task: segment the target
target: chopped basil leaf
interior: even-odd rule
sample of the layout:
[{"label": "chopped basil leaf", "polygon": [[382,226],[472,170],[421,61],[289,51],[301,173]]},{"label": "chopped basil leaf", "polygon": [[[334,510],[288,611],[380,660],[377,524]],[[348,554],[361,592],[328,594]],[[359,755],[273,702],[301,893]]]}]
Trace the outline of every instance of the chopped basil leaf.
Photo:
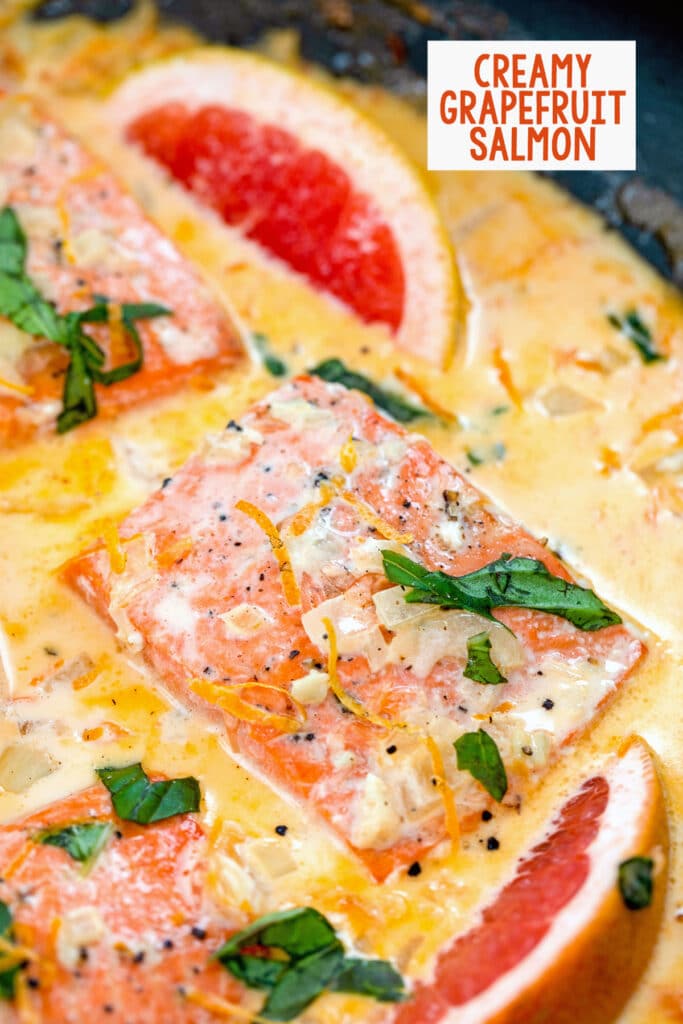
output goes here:
[{"label": "chopped basil leaf", "polygon": [[340,359],[332,358],[322,362],[308,371],[329,383],[337,383],[351,390],[358,390],[368,395],[377,406],[382,409],[398,422],[407,423],[421,417],[427,417],[433,415],[427,410],[411,403],[398,394],[384,389],[363,375],[348,369]]},{"label": "chopped basil leaf", "polygon": [[[269,992],[259,1016],[269,1020],[288,1021],[297,1016],[325,990],[351,992],[374,997],[382,1001],[398,1001],[405,996],[403,981],[393,967],[385,961],[346,958],[342,945],[330,923],[315,908],[303,907],[265,915],[231,937],[213,956],[237,978],[249,986]],[[286,953],[286,959],[242,952],[251,947],[261,947],[268,951],[275,950],[279,957]]]},{"label": "chopped basil leaf", "polygon": [[65,377],[62,400],[63,408],[57,418],[57,433],[64,433],[97,415],[97,406],[94,383],[109,385],[122,381],[141,369],[143,362],[143,348],[134,320],[171,314],[169,309],[156,303],[130,303],[121,305],[121,324],[132,340],[135,354],[129,362],[105,371],[103,367],[105,360],[104,352],[94,339],[83,330],[83,323],[106,323],[109,319],[109,305],[106,296],[94,296],[95,304],[87,310],[60,315],[52,303],[44,299],[25,271],[26,240],[13,208],[6,207],[0,211],[0,314],[8,318],[18,328],[30,334],[48,339],[61,345],[70,352],[70,360]]},{"label": "chopped basil leaf", "polygon": [[35,837],[37,842],[44,845],[56,846],[66,851],[74,860],[85,865],[91,864],[103,849],[113,831],[113,826],[108,822],[87,822],[85,823],[68,825],[60,829],[53,829],[41,832]]},{"label": "chopped basil leaf", "polygon": [[353,958],[345,958],[343,968],[329,987],[333,991],[352,993],[369,996],[383,1002],[398,1002],[404,1000],[406,995],[402,977],[390,963],[380,960]]},{"label": "chopped basil leaf", "polygon": [[312,907],[302,907],[273,913],[262,916],[234,935],[214,954],[214,958],[222,962],[225,956],[234,954],[245,946],[254,945],[277,948],[294,957],[300,957],[319,950],[336,941],[336,933],[325,917]]},{"label": "chopped basil leaf", "polygon": [[541,561],[526,557],[513,557],[507,554],[479,569],[458,578],[439,571],[431,571],[403,555],[384,549],[382,553],[385,574],[391,582],[413,588],[405,597],[407,602],[432,603],[447,608],[461,608],[492,619],[492,609],[503,607],[520,607],[547,612],[565,618],[581,630],[592,631],[622,622],[621,618],[604,604],[593,591],[551,574]]},{"label": "chopped basil leaf", "polygon": [[269,346],[269,339],[263,333],[257,332],[252,332],[252,339],[254,347],[260,358],[265,369],[274,377],[282,377],[286,375],[288,371],[286,363],[270,351]]},{"label": "chopped basil leaf", "polygon": [[260,989],[269,990],[273,988],[288,967],[288,961],[272,959],[267,957],[236,953],[220,958],[221,963],[238,979],[249,987]]},{"label": "chopped basil leaf", "polygon": [[484,631],[467,639],[467,650],[468,660],[463,675],[472,680],[483,684],[496,685],[508,682],[491,659],[491,641],[488,633]]},{"label": "chopped basil leaf", "polygon": [[470,464],[474,467],[476,467],[484,463],[484,459],[472,450],[468,449],[465,454]]},{"label": "chopped basil leaf", "polygon": [[457,758],[458,769],[468,771],[491,795],[498,803],[502,800],[507,790],[507,778],[505,768],[495,741],[482,728],[475,732],[465,733],[454,742]]},{"label": "chopped basil leaf", "polygon": [[113,807],[120,818],[140,824],[150,824],[180,814],[197,811],[200,804],[200,791],[198,781],[192,777],[151,782],[139,762],[122,768],[109,767],[95,770],[98,776],[111,794]]},{"label": "chopped basil leaf", "polygon": [[653,873],[654,863],[652,859],[647,857],[637,856],[624,861],[619,865],[618,874],[619,889],[625,906],[632,911],[646,908],[651,904],[653,892]]},{"label": "chopped basil leaf", "polygon": [[[15,997],[15,990],[16,976],[19,970],[19,965],[16,965],[0,972],[0,999],[11,1000]],[[8,906],[4,901],[0,900],[0,937],[6,940],[10,940],[13,938],[12,925],[12,915]]]},{"label": "chopped basil leaf", "polygon": [[339,972],[344,961],[342,945],[338,944],[323,949],[291,962],[284,973],[272,989],[258,1015],[267,1019],[277,1021],[288,1021],[298,1016],[327,988]]},{"label": "chopped basil leaf", "polygon": [[642,359],[646,364],[664,360],[665,356],[657,350],[649,328],[645,325],[635,309],[631,309],[621,316],[614,314],[608,314],[608,320],[612,326],[623,333],[626,338],[632,342],[639,352]]}]

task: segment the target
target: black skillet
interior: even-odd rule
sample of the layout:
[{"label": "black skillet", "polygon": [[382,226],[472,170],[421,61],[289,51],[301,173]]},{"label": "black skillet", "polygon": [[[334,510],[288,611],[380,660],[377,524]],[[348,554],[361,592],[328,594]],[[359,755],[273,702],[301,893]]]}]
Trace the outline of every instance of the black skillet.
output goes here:
[{"label": "black skillet", "polygon": [[[491,4],[480,0],[156,0],[166,15],[191,25],[209,39],[239,45],[251,45],[266,28],[295,27],[300,31],[304,57],[325,64],[333,73],[381,83],[399,91],[420,94],[426,69],[426,41],[433,38],[492,39],[636,39],[638,59],[638,173],[615,172],[564,172],[555,175],[561,184],[599,211],[611,225],[623,232],[644,257],[683,288],[683,34],[671,0],[643,0],[639,3],[597,3],[586,0],[492,0]],[[132,7],[132,0],[44,0],[36,17],[52,18],[76,11],[104,21],[119,17]]]}]

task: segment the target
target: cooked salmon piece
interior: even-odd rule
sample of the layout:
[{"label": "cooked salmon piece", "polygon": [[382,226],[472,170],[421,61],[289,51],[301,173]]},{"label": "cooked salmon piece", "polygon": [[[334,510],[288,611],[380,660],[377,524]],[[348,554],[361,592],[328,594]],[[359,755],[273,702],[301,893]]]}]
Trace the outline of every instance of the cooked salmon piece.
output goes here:
[{"label": "cooked salmon piece", "polygon": [[[362,394],[306,376],[284,385],[217,436],[119,526],[126,565],[99,546],[67,564],[63,576],[117,629],[122,646],[143,656],[168,691],[222,719],[237,757],[256,767],[276,788],[309,807],[355,850],[378,880],[411,862],[454,830],[453,796],[462,828],[471,826],[491,799],[469,771],[459,770],[454,743],[464,733],[484,729],[496,744],[507,773],[506,803],[517,805],[570,738],[584,730],[642,656],[643,643],[610,612],[604,628],[581,629],[557,614],[520,607],[496,608],[494,621],[472,611],[405,602],[406,591],[387,580],[382,551],[403,554],[426,568],[460,576],[508,554],[536,559],[563,581],[572,577],[554,554],[500,512],[424,440],[382,416]],[[490,686],[469,677],[467,640],[484,632],[491,645],[491,656],[506,681]]]},{"label": "cooked salmon piece", "polygon": [[[170,310],[170,315],[135,321],[145,355],[142,368],[121,382],[95,386],[99,415],[112,416],[121,410],[175,390],[194,375],[207,376],[238,361],[242,352],[239,336],[226,311],[199,276],[118,183],[115,177],[55,122],[43,116],[27,99],[0,96],[0,208],[11,208],[28,243],[24,270],[43,298],[55,305],[60,315],[92,307],[95,296],[105,296],[115,308],[125,303],[155,303]],[[59,409],[70,352],[59,343],[25,333],[0,315],[0,445],[29,437],[41,427],[53,428]],[[131,338],[110,324],[91,324],[86,329],[104,350],[109,368],[131,360]]]},{"label": "cooked salmon piece", "polygon": [[[186,986],[239,1002],[245,989],[209,956],[241,920],[218,910],[205,889],[207,838],[195,815],[180,815],[145,827],[121,820],[113,813],[110,795],[99,785],[62,800],[18,822],[0,826],[0,897],[11,915],[12,942],[29,951],[15,980],[14,998],[0,1001],[0,1018],[5,1023],[36,1019],[48,1024],[158,1024],[208,1024],[214,1017],[182,996]],[[87,869],[65,849],[39,841],[46,833],[84,823],[109,823],[105,844]]]}]

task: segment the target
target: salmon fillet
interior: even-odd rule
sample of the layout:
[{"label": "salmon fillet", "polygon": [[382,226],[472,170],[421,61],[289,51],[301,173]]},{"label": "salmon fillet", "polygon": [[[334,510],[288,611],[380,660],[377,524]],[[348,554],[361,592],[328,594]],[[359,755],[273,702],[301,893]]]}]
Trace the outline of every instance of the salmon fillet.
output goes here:
[{"label": "salmon fillet", "polygon": [[[104,295],[114,304],[152,302],[170,308],[172,315],[136,322],[145,357],[142,369],[112,386],[95,385],[100,415],[111,416],[123,409],[177,389],[193,375],[209,375],[240,360],[242,349],[237,331],[225,310],[174,246],[143,213],[110,172],[53,121],[45,117],[28,100],[0,96],[0,207],[11,207],[27,240],[26,272],[45,299],[53,303],[61,314],[85,309],[93,304],[93,296]],[[0,445],[28,438],[40,428],[54,428],[69,358],[67,350],[54,342],[25,334],[0,316]],[[89,326],[88,330],[104,350],[109,364],[127,361],[124,353],[116,352],[111,329],[105,324]]]},{"label": "salmon fillet", "polygon": [[[27,999],[35,1017],[18,1013],[21,995],[12,1002],[0,1000],[0,1018],[4,1021],[39,1020],[52,1024],[161,1024],[208,1024],[214,1016],[184,1000],[180,991],[184,985],[200,988],[203,992],[238,1001],[245,989],[209,956],[241,919],[220,914],[205,890],[207,839],[197,819],[189,814],[142,827],[119,819],[113,812],[109,794],[99,785],[58,802],[21,821],[0,827],[0,898],[12,914],[13,941],[33,951],[34,956],[20,971]],[[36,841],[43,832],[86,822],[109,822],[113,827],[106,844],[87,874],[65,849]]]},{"label": "salmon fillet", "polygon": [[[460,576],[508,553],[540,560],[552,574],[569,581],[568,570],[548,549],[497,510],[419,436],[410,434],[381,414],[361,394],[305,376],[283,386],[217,436],[120,525],[126,568],[114,573],[105,548],[87,551],[64,567],[64,578],[116,628],[124,648],[141,653],[168,691],[221,717],[237,756],[256,768],[271,784],[324,819],[379,879],[411,862],[446,836],[445,794],[454,793],[462,827],[472,826],[491,799],[467,771],[458,770],[454,741],[483,725],[497,745],[509,777],[505,802],[517,806],[568,740],[587,727],[642,655],[643,643],[622,624],[585,632],[555,614],[521,608],[496,609],[496,623],[467,611],[406,604],[403,591],[390,586],[382,567],[382,549],[402,552],[429,569]],[[487,629],[506,683],[487,686],[466,677],[466,639]],[[272,545],[255,510],[265,513],[279,533]],[[338,662],[329,661],[331,639],[336,640]]]}]

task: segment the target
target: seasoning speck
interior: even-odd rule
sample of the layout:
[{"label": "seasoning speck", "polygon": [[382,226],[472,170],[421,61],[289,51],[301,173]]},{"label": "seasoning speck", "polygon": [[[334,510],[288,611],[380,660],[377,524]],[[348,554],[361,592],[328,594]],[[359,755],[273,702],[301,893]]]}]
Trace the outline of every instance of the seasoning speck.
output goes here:
[{"label": "seasoning speck", "polygon": [[551,698],[547,698],[542,702],[542,707],[547,710],[551,710],[554,706],[554,702]]},{"label": "seasoning speck", "polygon": [[481,817],[484,822],[490,821],[493,817],[492,811],[486,809],[481,812]]},{"label": "seasoning speck", "polygon": [[288,830],[288,826],[284,825],[277,825],[274,830],[278,835],[282,836],[286,835]]},{"label": "seasoning speck", "polygon": [[412,877],[416,877],[420,875],[422,871],[421,864],[416,861],[411,864],[407,870],[408,876]]},{"label": "seasoning speck", "polygon": [[493,851],[499,849],[500,845],[499,840],[495,837],[492,836],[488,838],[486,843],[487,849]]}]

